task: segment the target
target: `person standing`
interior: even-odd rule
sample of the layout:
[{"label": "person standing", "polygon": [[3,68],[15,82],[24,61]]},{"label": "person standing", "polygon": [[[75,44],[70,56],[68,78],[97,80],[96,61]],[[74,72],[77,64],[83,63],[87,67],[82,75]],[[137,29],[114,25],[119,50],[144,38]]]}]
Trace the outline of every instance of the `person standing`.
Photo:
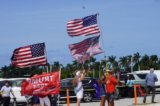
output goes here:
[{"label": "person standing", "polygon": [[115,89],[115,85],[118,84],[120,75],[118,73],[117,76],[117,81],[114,77],[114,71],[113,70],[109,70],[108,74],[109,73],[109,75],[107,77],[106,87],[107,89],[107,96],[108,106],[114,106],[114,97]]},{"label": "person standing", "polygon": [[41,106],[51,106],[50,100],[46,94],[45,96],[39,95],[39,98]]},{"label": "person standing", "polygon": [[129,79],[129,75],[127,75],[124,82],[125,82],[124,85],[125,85],[124,90],[124,97],[126,97],[126,99],[129,95],[128,94],[128,86],[126,84]]},{"label": "person standing", "polygon": [[145,97],[144,95],[143,103],[146,103],[146,98],[149,92],[152,91],[152,96],[151,103],[157,103],[154,101],[155,95],[155,82],[159,81],[158,80],[157,76],[156,75],[155,73],[154,75],[154,70],[152,67],[150,70],[150,73],[147,74],[145,80],[147,85],[146,92]]},{"label": "person standing", "polygon": [[132,78],[130,76],[129,79],[127,81],[126,85],[128,85],[128,97],[132,97],[133,95],[132,96],[133,92],[133,89],[134,81],[130,79]]},{"label": "person standing", "polygon": [[81,99],[83,98],[83,88],[82,81],[85,77],[86,75],[85,70],[82,75],[80,71],[79,70],[76,74],[76,75],[72,81],[72,84],[74,88],[74,91],[77,97],[77,102],[76,106],[80,106]]},{"label": "person standing", "polygon": [[105,86],[106,82],[106,76],[104,75],[102,75],[98,81],[98,82],[100,89],[100,93],[101,101],[100,106],[105,106],[106,98],[107,95],[106,90],[106,84]]},{"label": "person standing", "polygon": [[10,93],[12,93],[12,94],[15,99],[15,96],[13,92],[12,88],[9,84],[9,81],[6,81],[4,86],[2,87],[0,93],[1,91],[2,100],[3,106],[9,106],[10,102]]}]

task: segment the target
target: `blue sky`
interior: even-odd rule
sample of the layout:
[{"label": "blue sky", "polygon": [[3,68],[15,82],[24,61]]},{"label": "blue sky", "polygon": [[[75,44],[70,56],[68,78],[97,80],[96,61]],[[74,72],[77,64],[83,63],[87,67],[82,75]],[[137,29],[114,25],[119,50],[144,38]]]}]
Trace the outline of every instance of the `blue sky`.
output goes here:
[{"label": "blue sky", "polygon": [[[86,37],[76,37],[72,38],[67,35],[66,29],[66,25],[67,21],[74,19],[82,18],[89,15],[96,13],[100,13],[100,25],[104,40],[105,48],[101,47],[106,51],[106,55],[109,56],[113,55],[117,56],[117,60],[122,56],[132,55],[137,52],[138,52],[142,55],[146,54],[151,55],[155,54],[160,56],[159,48],[160,46],[159,39],[160,41],[160,0],[0,0],[0,67],[6,65],[10,65],[10,57],[12,56],[13,50],[19,47],[37,43],[45,42],[46,44],[48,62],[53,63],[54,61],[58,61],[63,64],[72,63],[73,59],[70,54],[68,47],[68,45],[79,42],[89,37],[92,37],[93,35]],[[95,57],[99,60],[103,59],[104,54],[100,54]]]}]

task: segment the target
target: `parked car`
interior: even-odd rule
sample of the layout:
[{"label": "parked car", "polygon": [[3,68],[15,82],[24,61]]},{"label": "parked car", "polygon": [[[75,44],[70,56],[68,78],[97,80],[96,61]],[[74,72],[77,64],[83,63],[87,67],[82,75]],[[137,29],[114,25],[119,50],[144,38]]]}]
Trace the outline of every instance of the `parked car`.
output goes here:
[{"label": "parked car", "polygon": [[125,80],[127,77],[128,76],[133,80],[135,85],[139,85],[140,87],[137,88],[137,96],[141,96],[141,92],[145,92],[146,82],[145,83],[145,78],[147,74],[148,73],[123,73],[125,74],[121,74],[120,77],[120,82],[122,87],[118,87],[120,95],[123,97],[127,96],[126,95],[126,90],[128,89],[124,86],[122,85],[126,85],[125,82]]},{"label": "parked car", "polygon": [[[160,70],[154,70],[154,74],[156,74],[158,79],[158,81],[156,83],[155,81],[156,91],[160,91],[160,78],[159,80],[160,76]],[[150,70],[142,70],[140,71],[134,71],[134,73],[139,74],[146,74],[150,73]],[[145,79],[144,76],[143,78]]]},{"label": "parked car", "polygon": [[[90,77],[86,78],[83,80],[82,81],[83,86],[84,90],[84,95],[82,100],[85,102],[91,102],[93,98],[96,98],[96,92],[93,86],[96,80],[97,79],[89,78]],[[61,98],[65,98],[66,96],[66,89],[69,89],[69,94],[70,98],[76,98],[76,96],[74,92],[74,89],[71,82],[72,82],[73,78],[69,78],[61,80],[61,89],[60,96]]]},{"label": "parked car", "polygon": [[120,82],[125,83],[125,79],[127,76],[127,75],[133,80],[136,85],[146,86],[145,78],[147,74],[148,73],[128,73],[124,74],[121,74],[120,77]]}]

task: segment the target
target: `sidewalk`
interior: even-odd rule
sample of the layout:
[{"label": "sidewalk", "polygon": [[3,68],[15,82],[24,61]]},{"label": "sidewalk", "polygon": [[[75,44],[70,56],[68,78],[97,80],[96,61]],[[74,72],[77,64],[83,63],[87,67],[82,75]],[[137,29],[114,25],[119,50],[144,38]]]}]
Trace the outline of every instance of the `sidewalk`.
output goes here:
[{"label": "sidewalk", "polygon": [[143,104],[131,105],[132,106],[160,106],[160,103],[150,104],[152,103],[148,104]]},{"label": "sidewalk", "polygon": [[[143,97],[138,97],[137,99],[137,103],[140,105],[133,105],[134,101],[134,98],[127,98],[116,100],[115,101],[115,106],[160,106],[160,103],[153,104],[149,104],[151,103],[151,95],[150,95],[147,97],[146,104],[143,104]],[[100,100],[94,100],[92,102],[88,102],[88,103],[83,102],[82,101],[81,106],[99,106],[100,104]],[[155,97],[155,102],[160,102],[160,94],[156,94]],[[71,104],[70,102],[70,106],[75,106],[76,105],[76,101],[73,102],[73,100]],[[67,104],[63,104],[63,106],[67,106]],[[108,106],[107,103],[106,101],[106,106]]]}]

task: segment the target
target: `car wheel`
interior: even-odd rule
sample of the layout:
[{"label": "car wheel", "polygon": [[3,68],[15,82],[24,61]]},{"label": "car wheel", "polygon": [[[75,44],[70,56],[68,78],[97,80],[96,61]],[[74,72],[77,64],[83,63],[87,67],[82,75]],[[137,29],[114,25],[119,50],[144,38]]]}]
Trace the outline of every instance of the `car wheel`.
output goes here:
[{"label": "car wheel", "polygon": [[93,94],[90,92],[84,92],[83,99],[84,102],[91,102],[93,98]]}]

